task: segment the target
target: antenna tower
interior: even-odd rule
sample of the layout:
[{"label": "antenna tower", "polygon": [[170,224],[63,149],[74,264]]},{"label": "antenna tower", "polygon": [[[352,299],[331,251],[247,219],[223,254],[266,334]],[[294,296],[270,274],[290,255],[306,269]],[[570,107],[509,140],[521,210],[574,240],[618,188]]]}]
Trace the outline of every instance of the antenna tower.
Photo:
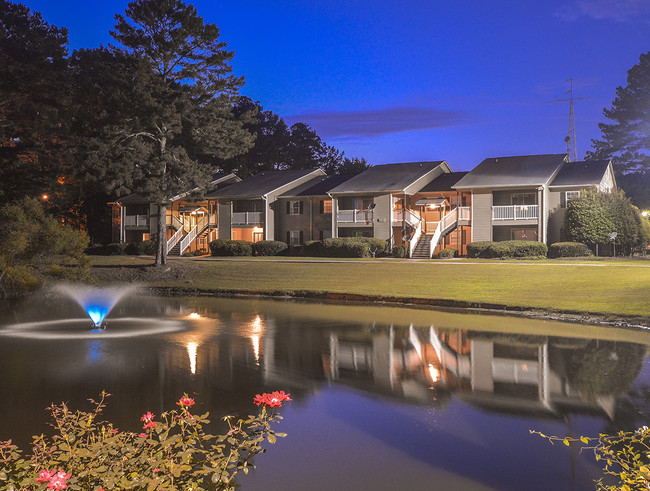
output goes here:
[{"label": "antenna tower", "polygon": [[561,99],[556,98],[554,101],[546,101],[549,103],[570,102],[569,121],[569,126],[568,135],[565,139],[567,146],[567,156],[570,161],[577,161],[577,149],[575,131],[574,101],[587,99],[588,97],[573,98],[573,92],[572,77],[566,81],[570,83],[570,89],[565,94],[569,94],[569,98]]}]

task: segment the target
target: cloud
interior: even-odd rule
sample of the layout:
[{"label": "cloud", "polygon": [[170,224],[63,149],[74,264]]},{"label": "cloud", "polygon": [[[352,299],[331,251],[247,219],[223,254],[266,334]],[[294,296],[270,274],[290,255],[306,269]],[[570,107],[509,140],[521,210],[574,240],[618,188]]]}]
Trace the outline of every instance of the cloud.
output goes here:
[{"label": "cloud", "polygon": [[290,124],[299,121],[311,125],[321,137],[347,138],[365,136],[375,136],[403,132],[455,126],[466,119],[465,113],[458,111],[439,110],[431,107],[411,106],[401,106],[383,109],[352,111],[318,111],[300,114],[285,118]]},{"label": "cloud", "polygon": [[557,12],[557,16],[565,20],[572,21],[582,17],[590,17],[597,20],[610,19],[621,22],[636,20],[641,20],[650,23],[650,1],[646,0],[575,0],[575,1],[563,7]]}]

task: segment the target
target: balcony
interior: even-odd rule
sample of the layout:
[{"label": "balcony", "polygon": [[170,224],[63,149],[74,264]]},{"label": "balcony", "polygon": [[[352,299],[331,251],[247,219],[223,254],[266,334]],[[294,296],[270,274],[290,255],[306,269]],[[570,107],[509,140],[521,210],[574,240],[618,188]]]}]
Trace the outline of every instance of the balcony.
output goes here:
[{"label": "balcony", "polygon": [[415,227],[419,224],[421,220],[420,216],[410,210],[394,209],[393,212],[393,225],[400,225],[405,222],[410,226]]},{"label": "balcony", "polygon": [[263,212],[232,212],[231,223],[233,225],[259,225],[263,223]]},{"label": "balcony", "polygon": [[339,210],[337,214],[337,223],[352,223],[367,224],[372,223],[373,219],[373,210],[367,209],[362,210]]},{"label": "balcony", "polygon": [[538,205],[511,205],[507,206],[492,206],[492,220],[496,221],[505,220],[534,220],[538,219]]},{"label": "balcony", "polygon": [[124,219],[124,223],[125,227],[136,228],[140,228],[144,227],[145,228],[149,226],[149,215],[125,215]]}]

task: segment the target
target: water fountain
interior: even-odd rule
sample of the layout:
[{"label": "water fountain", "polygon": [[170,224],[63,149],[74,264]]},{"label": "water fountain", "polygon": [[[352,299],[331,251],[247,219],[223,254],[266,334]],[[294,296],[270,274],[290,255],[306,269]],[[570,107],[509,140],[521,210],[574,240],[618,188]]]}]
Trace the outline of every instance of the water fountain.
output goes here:
[{"label": "water fountain", "polygon": [[132,287],[120,287],[92,288],[66,285],[58,287],[60,291],[72,298],[81,306],[92,321],[91,329],[106,329],[107,325],[105,319],[111,310],[121,298],[134,290]]}]

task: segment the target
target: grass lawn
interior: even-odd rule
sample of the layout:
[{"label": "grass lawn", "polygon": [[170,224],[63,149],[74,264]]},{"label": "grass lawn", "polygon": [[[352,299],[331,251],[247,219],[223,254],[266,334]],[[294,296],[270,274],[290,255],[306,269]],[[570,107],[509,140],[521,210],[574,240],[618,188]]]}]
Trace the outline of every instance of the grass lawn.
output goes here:
[{"label": "grass lawn", "polygon": [[[180,259],[201,265],[199,270],[190,276],[179,280],[156,282],[152,286],[180,287],[201,290],[235,290],[265,293],[312,291],[392,297],[424,298],[498,304],[519,307],[645,317],[650,319],[650,260],[554,261],[490,261],[466,260],[444,261],[380,260],[336,260],[301,258],[289,258],[270,260],[265,258],[231,259],[220,260]],[[123,265],[151,264],[152,258],[118,257],[93,257],[96,265]]]}]

